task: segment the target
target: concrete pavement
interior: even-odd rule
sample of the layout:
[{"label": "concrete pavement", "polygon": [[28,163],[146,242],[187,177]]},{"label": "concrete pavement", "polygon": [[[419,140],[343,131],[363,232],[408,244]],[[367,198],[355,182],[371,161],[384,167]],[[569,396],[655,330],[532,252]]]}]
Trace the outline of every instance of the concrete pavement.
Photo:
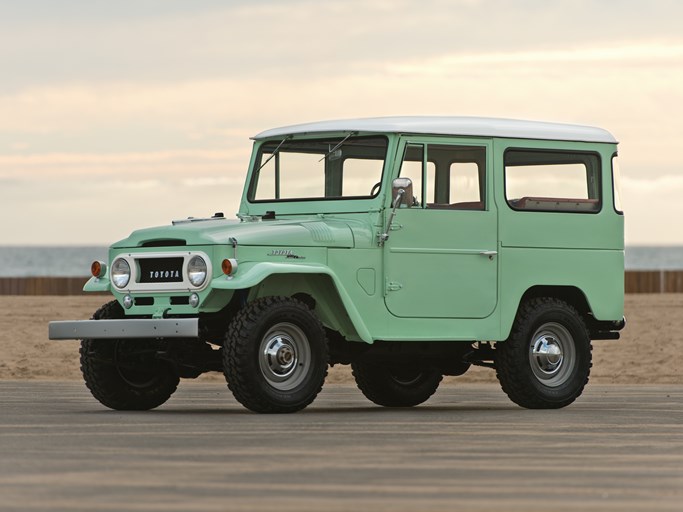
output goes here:
[{"label": "concrete pavement", "polygon": [[588,386],[583,396],[568,408],[557,411],[528,411],[513,405],[496,385],[444,385],[427,404],[408,410],[391,410],[372,405],[351,385],[328,384],[314,404],[303,412],[290,415],[256,415],[236,403],[223,383],[184,382],[168,403],[155,411],[127,413],[111,411],[101,406],[79,382],[0,381],[0,510],[185,510],[372,511],[444,510],[559,511],[564,510],[683,511],[683,386]]}]

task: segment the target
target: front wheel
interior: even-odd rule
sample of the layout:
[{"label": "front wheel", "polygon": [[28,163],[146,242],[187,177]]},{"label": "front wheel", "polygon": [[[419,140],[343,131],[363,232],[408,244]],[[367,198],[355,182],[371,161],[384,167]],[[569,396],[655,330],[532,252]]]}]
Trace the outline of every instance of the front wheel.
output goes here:
[{"label": "front wheel", "polygon": [[[167,363],[156,357],[164,341],[142,339],[126,339],[100,340],[86,339],[81,341],[80,354],[81,371],[86,385],[96,399],[109,408],[117,410],[148,410],[159,406],[166,402],[178,387],[179,377]],[[125,317],[119,302],[113,301],[101,307],[93,316],[93,320],[110,319],[119,319]]]},{"label": "front wheel", "polygon": [[411,407],[423,403],[435,393],[442,379],[442,375],[439,369],[431,366],[424,366],[411,363],[407,364],[392,364],[368,362],[354,362],[352,366],[353,374],[358,387],[366,398],[378,405],[389,407]]},{"label": "front wheel", "polygon": [[573,307],[558,299],[550,298],[536,298],[522,304],[510,336],[506,341],[497,344],[495,361],[497,377],[503,389],[512,401],[525,408],[538,409],[560,408],[569,405],[581,394],[588,380],[591,366],[591,343],[587,329],[581,317]]},{"label": "front wheel", "polygon": [[264,297],[247,304],[236,316],[230,325],[225,341],[224,358],[224,372],[229,388],[240,403],[254,412],[267,413],[286,413],[301,410],[313,401],[321,389],[327,374],[328,350],[324,329],[317,318],[305,304],[295,299],[286,297]]}]

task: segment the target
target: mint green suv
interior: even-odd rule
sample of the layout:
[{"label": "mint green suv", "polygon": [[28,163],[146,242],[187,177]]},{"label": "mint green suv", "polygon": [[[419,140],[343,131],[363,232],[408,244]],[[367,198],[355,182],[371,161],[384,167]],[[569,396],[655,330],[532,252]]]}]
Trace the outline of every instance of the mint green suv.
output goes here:
[{"label": "mint green suv", "polygon": [[435,392],[444,375],[462,375],[473,365],[493,368],[510,400],[526,408],[561,408],[581,395],[591,369],[591,340],[618,339],[623,325],[624,219],[619,199],[616,139],[607,131],[592,127],[513,120],[457,117],[399,117],[318,122],[269,130],[256,136],[237,218],[229,221],[223,214],[175,221],[168,226],[139,230],[109,248],[109,262],[95,262],[84,291],[113,293],[114,299],[97,310],[91,320],[50,322],[50,339],[81,339],[80,358],[83,377],[94,397],[107,407],[122,410],[148,410],[166,402],[182,378],[194,378],[208,371],[222,371],[235,398],[249,410],[265,413],[293,412],[310,405],[323,386],[329,365],[350,364],[358,387],[374,403],[389,407],[410,407],[424,402]]}]

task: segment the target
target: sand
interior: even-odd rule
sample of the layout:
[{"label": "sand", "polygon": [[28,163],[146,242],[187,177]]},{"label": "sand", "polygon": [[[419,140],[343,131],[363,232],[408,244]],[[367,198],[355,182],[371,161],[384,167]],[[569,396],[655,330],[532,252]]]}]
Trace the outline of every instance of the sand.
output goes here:
[{"label": "sand", "polygon": [[[627,325],[619,341],[594,341],[593,364],[590,382],[605,384],[683,384],[683,294],[627,295],[625,304]],[[81,380],[78,358],[79,341],[50,341],[47,337],[47,323],[52,320],[87,319],[103,303],[109,300],[107,296],[70,296],[58,297],[0,296],[0,324],[2,331],[0,354],[0,379],[67,380]],[[484,368],[473,368],[463,376],[446,378],[446,382],[496,382],[494,371]],[[336,366],[330,370],[328,382],[353,382],[348,366]],[[201,376],[201,380],[223,382],[223,376],[217,373]]]}]

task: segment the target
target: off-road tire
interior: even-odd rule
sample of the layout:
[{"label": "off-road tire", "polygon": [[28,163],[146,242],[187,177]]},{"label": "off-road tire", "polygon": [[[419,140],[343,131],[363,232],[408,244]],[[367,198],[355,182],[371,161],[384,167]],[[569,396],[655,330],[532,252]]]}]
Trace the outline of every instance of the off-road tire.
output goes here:
[{"label": "off-road tire", "polygon": [[591,341],[584,321],[575,308],[563,301],[555,298],[541,297],[524,302],[520,307],[510,335],[507,340],[496,345],[495,356],[496,374],[503,390],[513,402],[523,407],[533,409],[552,409],[565,407],[579,397],[588,381],[591,367]]},{"label": "off-road tire", "polygon": [[229,388],[237,400],[249,410],[260,413],[287,413],[299,411],[312,403],[322,388],[328,369],[328,346],[323,326],[308,306],[295,298],[274,296],[260,298],[248,304],[241,309],[230,324],[226,336],[224,348],[224,374]]},{"label": "off-road tire", "polygon": [[410,407],[418,405],[429,399],[436,391],[443,377],[439,369],[431,366],[421,366],[413,364],[391,364],[357,361],[352,364],[352,372],[358,387],[366,398],[378,405],[389,407]]},{"label": "off-road tire", "polygon": [[[80,360],[81,370],[86,386],[97,400],[107,407],[117,410],[147,410],[155,408],[166,402],[178,387],[179,378],[169,365],[154,356],[163,343],[157,340],[137,339],[107,339],[103,340],[83,339],[80,348]],[[111,319],[119,319],[125,316],[118,301],[112,301],[104,305],[94,313],[92,320]]]}]

